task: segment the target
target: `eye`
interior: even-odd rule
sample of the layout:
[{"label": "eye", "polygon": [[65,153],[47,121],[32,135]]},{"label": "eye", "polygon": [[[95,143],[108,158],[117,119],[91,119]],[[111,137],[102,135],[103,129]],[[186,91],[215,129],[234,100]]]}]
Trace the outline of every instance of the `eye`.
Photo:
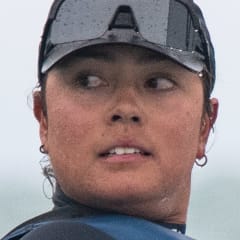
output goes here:
[{"label": "eye", "polygon": [[154,89],[159,90],[168,90],[172,89],[175,85],[173,81],[165,77],[155,77],[157,78],[152,78],[147,81],[146,80],[145,87]]},{"label": "eye", "polygon": [[76,81],[78,85],[82,88],[88,89],[100,87],[104,86],[108,86],[107,85],[106,81],[105,81],[99,77],[94,75],[86,74],[80,74],[77,79]]}]

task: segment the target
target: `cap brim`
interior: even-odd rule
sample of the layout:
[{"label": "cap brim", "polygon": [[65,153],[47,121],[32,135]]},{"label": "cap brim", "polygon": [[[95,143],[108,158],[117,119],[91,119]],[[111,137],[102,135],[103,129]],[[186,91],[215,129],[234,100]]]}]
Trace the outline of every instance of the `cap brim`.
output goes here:
[{"label": "cap brim", "polygon": [[59,61],[65,57],[78,50],[82,49],[86,47],[99,45],[122,44],[137,46],[149,49],[160,53],[165,55],[174,61],[186,68],[192,71],[197,72],[201,72],[204,67],[204,57],[197,52],[191,53],[184,51],[165,47],[148,42],[138,41],[134,42],[114,41],[109,42],[108,40],[102,39],[94,39],[96,40],[83,41],[60,44],[56,45],[49,53],[46,57],[42,65],[41,72],[43,74],[45,73]]}]

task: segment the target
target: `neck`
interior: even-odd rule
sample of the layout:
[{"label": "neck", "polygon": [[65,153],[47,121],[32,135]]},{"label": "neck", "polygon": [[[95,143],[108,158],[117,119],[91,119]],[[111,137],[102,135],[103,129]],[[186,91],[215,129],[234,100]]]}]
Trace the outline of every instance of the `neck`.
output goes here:
[{"label": "neck", "polygon": [[103,200],[99,199],[95,199],[87,200],[82,202],[76,201],[66,195],[61,189],[59,185],[57,185],[55,195],[54,193],[53,201],[56,208],[66,206],[66,205],[79,207],[79,205],[101,210],[109,212],[113,212],[143,218],[151,221],[172,224],[185,224],[186,220],[186,216],[188,203],[188,199],[181,199],[178,203],[171,201],[168,199],[164,199],[160,202],[156,200],[148,201],[141,200],[135,201],[128,201],[128,205],[123,201],[115,201],[103,199]]}]

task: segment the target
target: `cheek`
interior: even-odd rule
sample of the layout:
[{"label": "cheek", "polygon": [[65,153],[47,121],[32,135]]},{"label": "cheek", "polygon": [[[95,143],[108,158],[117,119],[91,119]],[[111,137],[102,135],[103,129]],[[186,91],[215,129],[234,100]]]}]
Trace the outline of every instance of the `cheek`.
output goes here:
[{"label": "cheek", "polygon": [[54,109],[48,108],[48,138],[51,143],[55,142],[62,145],[66,145],[70,146],[70,145],[78,143],[80,141],[84,141],[85,136],[86,138],[88,131],[94,126],[95,122],[87,119],[94,119],[90,116],[94,114],[83,112],[79,108],[77,112],[72,106],[68,106],[64,107],[64,105],[60,107],[56,107],[57,103]]},{"label": "cheek", "polygon": [[[71,171],[70,175],[74,176],[74,171],[78,169],[82,169],[83,173],[86,169],[91,163],[91,161],[78,161],[84,159],[91,154],[90,149],[92,149],[91,143],[93,142],[96,136],[94,129],[97,125],[97,117],[94,112],[88,109],[83,107],[75,102],[66,98],[62,98],[57,100],[50,98],[48,106],[48,147],[49,153],[54,170],[57,175],[68,174],[68,171]],[[69,166],[73,166],[70,170]]]},{"label": "cheek", "polygon": [[155,134],[154,141],[158,143],[158,147],[160,156],[165,165],[172,169],[174,168],[181,168],[183,169],[187,167],[187,169],[191,168],[195,160],[196,154],[198,148],[200,133],[200,126],[202,113],[201,111],[202,109],[201,102],[196,100],[195,102],[191,101],[187,102],[179,101],[177,104],[176,102],[169,108],[164,110],[164,114],[162,111],[156,112],[155,110],[155,115],[152,119],[152,123]]}]

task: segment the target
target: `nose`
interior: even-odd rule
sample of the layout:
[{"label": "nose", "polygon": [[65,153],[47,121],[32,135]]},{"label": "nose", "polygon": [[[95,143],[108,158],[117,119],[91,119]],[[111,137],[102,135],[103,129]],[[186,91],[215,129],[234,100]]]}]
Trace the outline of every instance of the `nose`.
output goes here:
[{"label": "nose", "polygon": [[118,113],[117,114],[113,114],[111,118],[111,121],[114,122],[122,121],[123,122],[127,122],[140,123],[141,121],[141,120],[140,116],[134,115],[129,115],[122,113],[123,114]]},{"label": "nose", "polygon": [[141,97],[133,91],[129,90],[131,89],[126,90],[125,88],[125,91],[118,95],[117,94],[111,99],[107,115],[108,121],[111,125],[114,124],[120,123],[125,124],[132,124],[139,125],[143,124],[145,117],[143,109],[143,104],[142,104],[140,99]]}]

